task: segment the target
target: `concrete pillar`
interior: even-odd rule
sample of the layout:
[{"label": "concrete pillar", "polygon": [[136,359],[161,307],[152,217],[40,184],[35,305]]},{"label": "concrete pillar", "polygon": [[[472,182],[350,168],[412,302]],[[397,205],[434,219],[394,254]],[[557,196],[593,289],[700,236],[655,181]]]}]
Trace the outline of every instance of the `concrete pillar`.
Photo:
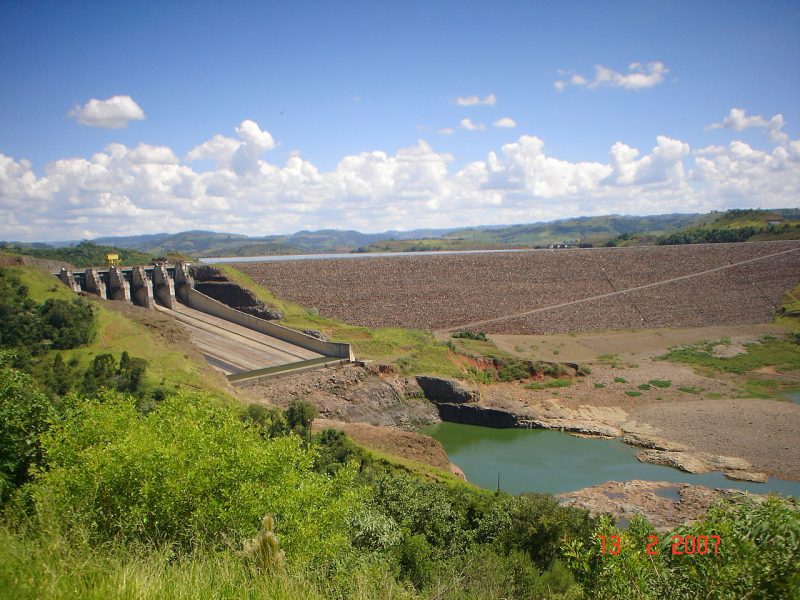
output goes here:
[{"label": "concrete pillar", "polygon": [[176,299],[175,286],[165,267],[159,264],[154,266],[153,271],[153,278],[155,298],[164,306],[173,310]]},{"label": "concrete pillar", "polygon": [[115,266],[110,266],[108,273],[108,294],[111,299],[116,300],[131,301],[131,294],[130,285],[121,269]]},{"label": "concrete pillar", "polygon": [[134,304],[147,308],[155,308],[155,303],[153,293],[153,285],[146,273],[143,267],[134,267],[131,274],[132,276],[132,297]]},{"label": "concrete pillar", "polygon": [[188,266],[184,261],[177,261],[175,268],[175,274],[174,278],[175,292],[178,299],[182,302],[188,304],[188,289],[193,288],[194,284],[193,278],[189,275]]},{"label": "concrete pillar", "polygon": [[58,278],[73,291],[77,293],[82,292],[80,285],[76,280],[72,272],[62,267],[58,275]]},{"label": "concrete pillar", "polygon": [[107,299],[106,285],[102,280],[97,269],[86,269],[84,276],[84,281],[85,291],[97,295],[103,299]]}]

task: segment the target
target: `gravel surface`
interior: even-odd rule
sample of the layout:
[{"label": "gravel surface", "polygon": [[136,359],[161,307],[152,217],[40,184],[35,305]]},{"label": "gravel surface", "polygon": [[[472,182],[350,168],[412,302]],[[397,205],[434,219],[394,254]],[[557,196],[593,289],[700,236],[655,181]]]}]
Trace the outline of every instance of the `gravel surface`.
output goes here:
[{"label": "gravel surface", "polygon": [[629,417],[635,421],[648,423],[660,429],[666,438],[692,446],[698,450],[720,455],[740,457],[746,459],[758,469],[772,475],[792,479],[800,479],[800,405],[794,403],[760,399],[756,400],[708,400],[701,402],[664,403],[638,407],[629,412]]},{"label": "gravel surface", "polygon": [[[559,250],[489,254],[416,256],[354,260],[317,260],[234,264],[279,296],[353,324],[369,326],[393,326],[445,329],[483,320],[509,316],[680,277],[799,247],[800,242],[764,242],[754,243]],[[784,291],[800,282],[800,251],[633,292],[487,324],[479,328],[485,332],[537,334],[632,328],[675,327],[758,323],[769,321]]]}]

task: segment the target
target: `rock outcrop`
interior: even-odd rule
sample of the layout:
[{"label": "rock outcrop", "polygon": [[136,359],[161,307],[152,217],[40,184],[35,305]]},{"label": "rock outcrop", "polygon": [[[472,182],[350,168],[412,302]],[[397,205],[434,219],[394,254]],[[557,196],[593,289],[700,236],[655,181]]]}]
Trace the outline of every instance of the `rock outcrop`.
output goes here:
[{"label": "rock outcrop", "polygon": [[457,380],[440,377],[420,375],[416,377],[416,381],[424,393],[425,397],[435,403],[445,403],[460,404],[480,401],[480,395],[478,391],[470,388]]},{"label": "rock outcrop", "polygon": [[284,317],[280,310],[268,306],[257,298],[252,292],[227,279],[221,272],[208,265],[192,265],[190,269],[192,276],[195,280],[195,289],[200,292],[232,308],[266,320],[278,320]]}]

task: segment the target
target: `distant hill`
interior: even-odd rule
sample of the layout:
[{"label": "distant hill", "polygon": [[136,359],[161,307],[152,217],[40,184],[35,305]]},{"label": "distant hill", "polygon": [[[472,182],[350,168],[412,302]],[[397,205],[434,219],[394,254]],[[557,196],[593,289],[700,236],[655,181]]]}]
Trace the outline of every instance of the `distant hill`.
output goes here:
[{"label": "distant hill", "polygon": [[149,261],[152,256],[171,256],[206,257],[359,252],[494,249],[544,247],[552,244],[614,246],[784,239],[800,239],[800,208],[770,210],[740,209],[704,214],[671,214],[647,216],[630,216],[612,215],[572,218],[530,224],[487,226],[452,229],[423,229],[367,234],[352,230],[300,231],[290,235],[250,236],[201,230],[133,236],[97,238],[91,241],[99,250],[86,246],[86,242],[63,242],[27,244],[0,242],[0,246],[29,255],[68,261],[83,267],[89,256],[105,260],[105,253],[116,250],[127,264]]},{"label": "distant hill", "polygon": [[124,266],[137,265],[145,265],[151,263],[153,259],[152,255],[129,249],[107,245],[99,245],[88,241],[84,241],[74,246],[56,248],[50,247],[43,247],[39,244],[33,245],[26,245],[0,242],[0,249],[13,253],[30,256],[51,261],[64,262],[77,267],[85,267],[102,266],[106,264],[106,254],[115,254],[119,256],[120,264]]}]

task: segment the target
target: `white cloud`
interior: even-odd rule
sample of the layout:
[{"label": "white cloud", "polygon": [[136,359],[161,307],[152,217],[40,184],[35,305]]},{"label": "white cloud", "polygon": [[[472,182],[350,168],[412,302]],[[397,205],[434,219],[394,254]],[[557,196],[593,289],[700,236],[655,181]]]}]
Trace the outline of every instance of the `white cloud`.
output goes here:
[{"label": "white cloud", "polygon": [[745,109],[736,108],[732,108],[728,116],[724,118],[721,122],[712,124],[707,127],[709,129],[718,129],[722,128],[737,131],[741,131],[751,128],[761,128],[766,129],[770,140],[776,143],[784,143],[788,141],[788,135],[781,130],[785,124],[782,114],[777,114],[768,120],[760,115],[747,116]]},{"label": "white cloud", "polygon": [[[542,138],[525,135],[480,159],[455,169],[451,155],[438,152],[423,140],[392,153],[378,150],[342,157],[334,169],[322,172],[298,153],[291,153],[282,165],[271,163],[262,156],[276,144],[270,133],[253,121],[242,121],[233,137],[218,135],[195,147],[181,162],[169,147],[141,144],[132,148],[113,143],[91,156],[53,161],[37,174],[29,162],[0,154],[0,238],[17,240],[78,239],[92,235],[116,235],[201,228],[251,234],[283,233],[308,228],[357,228],[365,231],[523,222],[570,216],[614,213],[635,214],[703,211],[756,204],[766,208],[795,205],[800,192],[800,140],[790,141],[769,151],[757,150],[740,141],[693,150],[681,140],[659,135],[652,149],[644,152],[620,141],[611,147],[607,161],[568,161],[549,154]],[[203,173],[192,168],[191,160],[212,158],[216,165]]]},{"label": "white cloud", "polygon": [[568,71],[560,71],[559,73],[563,78],[555,81],[554,86],[557,91],[563,91],[569,86],[584,87],[592,90],[601,87],[617,87],[630,90],[636,90],[654,87],[662,83],[665,75],[670,71],[660,60],[644,64],[637,62],[630,63],[627,73],[620,73],[602,65],[595,65],[595,75],[593,79],[588,79],[580,74]]},{"label": "white cloud", "polygon": [[437,133],[441,135],[451,135],[455,133],[455,129],[448,127],[446,128],[442,128],[437,130]]},{"label": "white cloud", "polygon": [[504,117],[497,120],[493,123],[494,127],[501,128],[514,128],[518,125],[515,120],[509,117]]},{"label": "white cloud", "polygon": [[93,127],[117,129],[126,127],[131,120],[142,120],[146,117],[140,106],[129,96],[118,95],[104,100],[90,99],[85,105],[73,107],[68,116],[77,120],[80,124]]},{"label": "white cloud", "polygon": [[473,122],[470,118],[465,118],[460,121],[459,126],[460,128],[471,131],[478,131],[486,129],[485,125],[481,123],[477,123]]},{"label": "white cloud", "polygon": [[478,96],[458,97],[454,100],[454,104],[461,106],[494,106],[497,100],[495,94],[490,94],[482,99]]}]

